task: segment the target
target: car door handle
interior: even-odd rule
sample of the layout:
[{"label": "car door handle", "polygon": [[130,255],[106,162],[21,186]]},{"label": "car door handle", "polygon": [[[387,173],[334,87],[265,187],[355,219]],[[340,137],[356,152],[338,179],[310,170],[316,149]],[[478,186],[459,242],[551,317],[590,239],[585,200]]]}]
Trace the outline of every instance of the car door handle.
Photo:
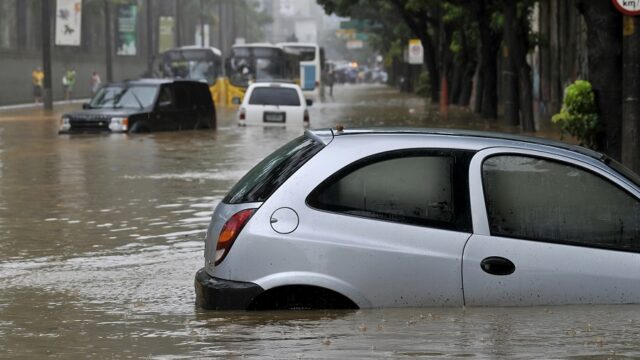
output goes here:
[{"label": "car door handle", "polygon": [[494,257],[488,257],[481,261],[480,265],[483,271],[490,274],[502,276],[511,274],[515,271],[515,267],[514,263],[507,259],[502,257],[492,256]]}]

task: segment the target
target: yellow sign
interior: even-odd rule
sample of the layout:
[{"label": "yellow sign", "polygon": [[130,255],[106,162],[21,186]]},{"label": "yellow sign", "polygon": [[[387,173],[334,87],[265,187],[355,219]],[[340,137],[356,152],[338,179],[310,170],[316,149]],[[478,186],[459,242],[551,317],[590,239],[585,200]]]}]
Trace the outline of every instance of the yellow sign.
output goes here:
[{"label": "yellow sign", "polygon": [[623,16],[623,36],[630,36],[634,34],[635,30],[634,21],[634,17],[628,16]]}]

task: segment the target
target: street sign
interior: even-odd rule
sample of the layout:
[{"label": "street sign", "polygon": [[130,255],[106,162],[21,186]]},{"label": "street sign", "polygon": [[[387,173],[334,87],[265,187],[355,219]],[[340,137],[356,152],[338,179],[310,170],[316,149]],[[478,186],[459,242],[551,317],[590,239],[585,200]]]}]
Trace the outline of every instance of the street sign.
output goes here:
[{"label": "street sign", "polygon": [[640,15],[640,0],[612,0],[613,5],[623,14],[629,16],[636,16]]},{"label": "street sign", "polygon": [[409,64],[423,64],[423,47],[420,39],[410,39],[409,42],[408,52]]}]

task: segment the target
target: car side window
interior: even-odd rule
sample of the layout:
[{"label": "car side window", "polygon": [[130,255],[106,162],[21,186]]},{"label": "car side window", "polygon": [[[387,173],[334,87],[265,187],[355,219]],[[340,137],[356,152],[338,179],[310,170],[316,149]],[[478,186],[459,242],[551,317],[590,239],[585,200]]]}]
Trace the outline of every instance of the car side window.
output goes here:
[{"label": "car side window", "polygon": [[174,104],[173,95],[170,87],[166,85],[165,85],[161,87],[160,92],[158,99],[158,106],[161,108],[172,108]]},{"label": "car side window", "polygon": [[471,232],[468,192],[468,160],[471,155],[467,152],[416,150],[403,150],[378,155],[363,159],[340,171],[324,182],[309,195],[307,202],[311,207],[332,212],[409,224]]},{"label": "car side window", "polygon": [[486,205],[491,235],[605,248],[629,251],[640,251],[640,203],[637,198],[601,176],[574,165],[536,157],[517,155],[500,155],[485,159],[482,168],[482,174]]}]

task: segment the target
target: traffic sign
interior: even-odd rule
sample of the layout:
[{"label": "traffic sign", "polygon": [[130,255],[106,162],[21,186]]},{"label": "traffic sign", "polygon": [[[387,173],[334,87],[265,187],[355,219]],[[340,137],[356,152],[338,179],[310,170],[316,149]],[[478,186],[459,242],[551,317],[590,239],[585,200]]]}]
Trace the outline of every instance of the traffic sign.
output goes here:
[{"label": "traffic sign", "polygon": [[612,0],[613,5],[623,14],[629,16],[636,16],[640,15],[640,0]]},{"label": "traffic sign", "polygon": [[409,45],[408,50],[409,64],[423,64],[423,47],[420,39],[409,39]]}]

